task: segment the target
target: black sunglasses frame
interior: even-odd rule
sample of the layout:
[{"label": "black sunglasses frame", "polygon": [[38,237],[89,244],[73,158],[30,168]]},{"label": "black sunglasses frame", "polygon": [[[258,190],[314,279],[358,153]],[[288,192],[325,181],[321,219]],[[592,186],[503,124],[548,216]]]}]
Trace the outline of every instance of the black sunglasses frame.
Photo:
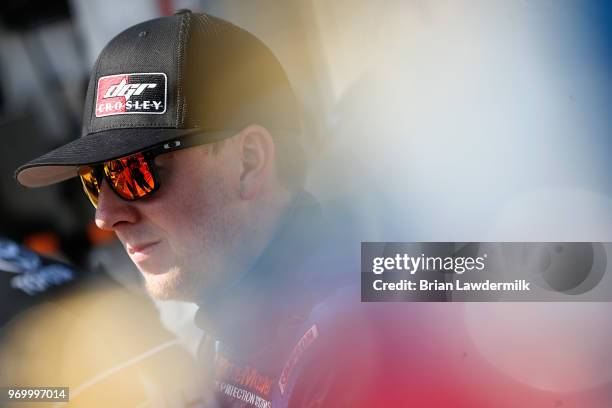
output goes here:
[{"label": "black sunglasses frame", "polygon": [[[150,197],[160,188],[160,182],[157,170],[154,161],[157,156],[174,151],[196,146],[214,143],[227,138],[236,132],[222,132],[215,135],[198,133],[188,135],[175,139],[157,144],[149,148],[116,158],[79,167],[87,167],[91,168],[92,174],[100,188],[104,178],[109,185],[110,189],[120,198],[125,201],[135,201]],[[134,196],[134,198],[128,198],[121,195],[113,186],[113,184],[104,170],[104,165],[115,160],[124,159],[138,154],[142,154],[152,175],[154,183],[154,187],[143,196]],[[78,173],[88,198],[94,207],[97,208],[97,196],[95,204],[90,195],[89,189],[85,184],[83,177]],[[99,197],[99,189],[96,188],[96,193]]]}]

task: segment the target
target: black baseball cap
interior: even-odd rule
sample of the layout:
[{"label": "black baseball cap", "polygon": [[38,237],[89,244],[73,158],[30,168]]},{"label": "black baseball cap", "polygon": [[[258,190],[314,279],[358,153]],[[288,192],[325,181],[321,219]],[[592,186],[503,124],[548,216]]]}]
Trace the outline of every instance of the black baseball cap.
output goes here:
[{"label": "black baseball cap", "polygon": [[258,124],[265,127],[276,137],[286,137],[300,131],[300,123],[295,98],[287,76],[280,63],[268,47],[252,34],[224,20],[202,13],[180,10],[175,15],[155,19],[135,25],[116,36],[102,51],[93,68],[86,97],[81,137],[19,167],[15,174],[19,183],[28,187],[40,187],[63,181],[77,175],[77,166],[102,162],[129,155],[155,145],[193,133],[208,135],[211,142],[234,135],[250,124]]}]

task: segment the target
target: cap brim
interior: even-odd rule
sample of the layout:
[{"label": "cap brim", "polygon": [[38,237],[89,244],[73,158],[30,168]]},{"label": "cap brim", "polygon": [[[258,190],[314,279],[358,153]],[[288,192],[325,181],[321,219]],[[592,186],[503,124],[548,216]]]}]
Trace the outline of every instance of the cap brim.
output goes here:
[{"label": "cap brim", "polygon": [[130,128],[126,129],[115,129],[87,135],[60,147],[19,167],[14,174],[20,184],[27,187],[39,187],[46,186],[63,181],[76,176],[78,166],[103,162],[132,154],[157,144],[190,134],[198,133],[211,135],[211,142],[217,140],[218,133],[224,133],[228,131],[205,131],[197,129],[155,129]]}]

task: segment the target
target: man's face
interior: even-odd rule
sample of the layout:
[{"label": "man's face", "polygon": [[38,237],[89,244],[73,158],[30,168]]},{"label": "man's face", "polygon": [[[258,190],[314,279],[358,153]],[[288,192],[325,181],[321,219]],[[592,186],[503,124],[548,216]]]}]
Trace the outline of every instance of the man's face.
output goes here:
[{"label": "man's face", "polygon": [[132,202],[121,200],[104,181],[96,213],[96,223],[101,229],[113,230],[144,277],[148,291],[153,297],[164,299],[194,300],[198,296],[219,286],[222,278],[227,279],[228,270],[232,270],[232,263],[238,259],[238,234],[246,225],[246,203],[240,199],[240,161],[229,139],[230,144],[214,155],[209,146],[190,148],[158,156],[156,162],[160,183],[160,189],[151,197]]}]

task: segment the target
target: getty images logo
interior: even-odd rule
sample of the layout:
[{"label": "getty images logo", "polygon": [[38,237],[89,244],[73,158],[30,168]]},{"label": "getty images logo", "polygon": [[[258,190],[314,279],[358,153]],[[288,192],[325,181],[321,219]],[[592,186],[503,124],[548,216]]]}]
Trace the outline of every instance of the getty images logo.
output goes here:
[{"label": "getty images logo", "polygon": [[97,94],[95,109],[96,117],[102,117],[114,115],[131,114],[160,114],[165,113],[166,109],[167,89],[167,78],[165,73],[131,73],[129,74],[120,74],[101,77],[98,81]]}]

